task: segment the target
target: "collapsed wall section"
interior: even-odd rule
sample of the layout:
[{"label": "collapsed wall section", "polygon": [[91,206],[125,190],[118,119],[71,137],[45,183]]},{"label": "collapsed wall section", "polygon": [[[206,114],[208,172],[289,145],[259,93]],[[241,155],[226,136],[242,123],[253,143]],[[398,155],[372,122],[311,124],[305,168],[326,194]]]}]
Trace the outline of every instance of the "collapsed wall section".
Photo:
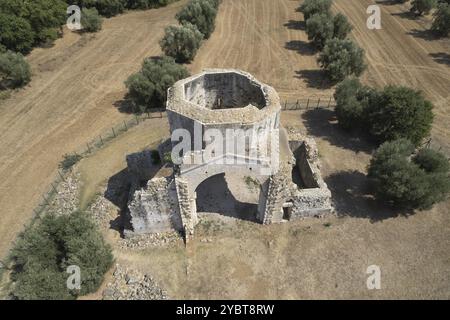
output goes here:
[{"label": "collapsed wall section", "polygon": [[181,232],[183,229],[176,193],[176,188],[174,179],[170,177],[161,177],[150,180],[145,188],[135,191],[133,197],[128,206],[133,227],[135,234],[150,233],[158,233],[176,230]]}]

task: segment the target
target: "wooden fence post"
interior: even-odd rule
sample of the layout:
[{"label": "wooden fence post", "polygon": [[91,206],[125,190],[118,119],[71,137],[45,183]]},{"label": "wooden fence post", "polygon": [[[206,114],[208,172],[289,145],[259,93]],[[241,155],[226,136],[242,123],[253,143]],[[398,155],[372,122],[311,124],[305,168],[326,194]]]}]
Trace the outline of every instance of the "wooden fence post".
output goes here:
[{"label": "wooden fence post", "polygon": [[63,181],[65,182],[65,180],[63,176],[59,170],[58,169],[58,173],[60,177],[62,180]]},{"label": "wooden fence post", "polygon": [[116,136],[114,128],[112,126],[111,130],[112,129],[113,136],[115,139]]},{"label": "wooden fence post", "polygon": [[321,99],[320,98],[319,96],[316,108],[317,110],[319,108]]},{"label": "wooden fence post", "polygon": [[308,97],[306,109],[310,108],[309,107],[309,103],[310,99]]},{"label": "wooden fence post", "polygon": [[125,120],[123,120],[124,126],[125,127],[125,131],[127,131],[128,130]]}]

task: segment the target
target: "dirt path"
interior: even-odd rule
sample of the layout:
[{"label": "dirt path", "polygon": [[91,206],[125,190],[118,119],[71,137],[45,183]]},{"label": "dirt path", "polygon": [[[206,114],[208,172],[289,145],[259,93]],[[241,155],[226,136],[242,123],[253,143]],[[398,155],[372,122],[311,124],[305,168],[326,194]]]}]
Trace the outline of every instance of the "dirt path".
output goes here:
[{"label": "dirt path", "polygon": [[35,49],[27,58],[31,65],[34,76],[30,85],[16,93],[0,105],[0,202],[2,209],[0,216],[0,257],[5,254],[15,236],[31,216],[32,210],[40,200],[41,195],[46,191],[55,174],[59,162],[65,153],[73,152],[115,124],[129,116],[118,111],[114,103],[122,99],[125,92],[124,81],[131,73],[138,70],[144,58],[160,54],[159,40],[162,36],[164,27],[175,21],[174,16],[179,9],[187,1],[182,1],[165,8],[140,12],[132,12],[110,19],[105,19],[102,31],[93,35],[80,35],[68,32],[49,49]]}]

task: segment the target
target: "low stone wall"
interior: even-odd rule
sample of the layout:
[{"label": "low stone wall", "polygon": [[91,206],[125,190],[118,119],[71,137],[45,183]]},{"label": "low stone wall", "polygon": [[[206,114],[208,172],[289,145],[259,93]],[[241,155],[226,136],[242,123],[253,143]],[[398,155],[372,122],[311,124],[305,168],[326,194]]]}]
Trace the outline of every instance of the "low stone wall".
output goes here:
[{"label": "low stone wall", "polygon": [[331,193],[323,179],[320,172],[320,161],[317,146],[313,138],[302,138],[302,141],[295,140],[290,142],[291,147],[297,148],[293,150],[297,165],[306,188],[299,188],[295,183],[291,182],[291,197],[290,201],[292,202],[291,219],[311,217],[320,217],[334,212],[331,200]]}]

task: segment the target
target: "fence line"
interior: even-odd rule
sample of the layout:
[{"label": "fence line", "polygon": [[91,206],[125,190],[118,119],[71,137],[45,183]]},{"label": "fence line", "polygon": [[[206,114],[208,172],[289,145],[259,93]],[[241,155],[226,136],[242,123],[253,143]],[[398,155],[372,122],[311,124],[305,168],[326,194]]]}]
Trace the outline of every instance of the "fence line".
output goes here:
[{"label": "fence line", "polygon": [[[149,119],[162,118],[167,116],[164,109],[158,109],[151,112],[144,113],[139,115],[135,115],[126,120],[124,120],[116,125],[107,130],[96,138],[86,143],[85,147],[74,152],[74,155],[79,155],[84,157],[103,147],[108,142],[126,132],[141,123]],[[72,172],[72,168],[65,170],[59,168],[48,188],[42,195],[42,198],[38,205],[33,210],[33,215],[31,220],[31,224],[47,209],[49,208],[57,193],[57,188],[68,176]]]},{"label": "fence line", "polygon": [[282,111],[289,110],[305,110],[321,108],[324,109],[333,109],[336,105],[335,99],[331,96],[329,97],[324,97],[304,98],[298,99],[294,101],[290,101],[286,100],[281,103]]},{"label": "fence line", "polygon": [[[144,121],[150,119],[167,117],[164,109],[157,109],[150,112],[144,113],[130,117],[129,119],[123,121],[112,127],[96,138],[86,143],[85,147],[74,152],[74,155],[79,155],[84,157],[103,147],[106,143]],[[46,192],[45,191],[40,202],[33,210],[33,215],[32,222],[41,215],[40,214],[50,207],[53,200],[57,193],[57,188],[61,182],[64,182],[68,175],[73,169],[63,170],[60,167]],[[284,101],[282,104],[282,110],[305,110],[317,108],[334,108],[335,102],[332,97],[326,98],[304,98],[293,101]]]}]

